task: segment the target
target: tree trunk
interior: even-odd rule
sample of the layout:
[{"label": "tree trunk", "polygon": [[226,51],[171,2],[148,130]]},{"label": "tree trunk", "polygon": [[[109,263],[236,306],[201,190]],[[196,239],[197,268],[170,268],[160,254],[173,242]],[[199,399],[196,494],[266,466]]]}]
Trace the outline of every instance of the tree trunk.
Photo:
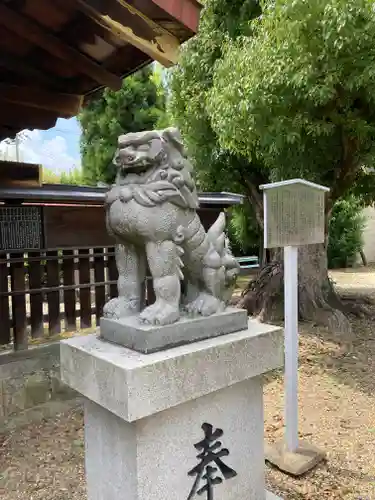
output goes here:
[{"label": "tree trunk", "polygon": [[[304,246],[300,248],[298,257],[299,263],[298,267],[299,289],[299,313],[300,319],[310,321],[328,327],[331,331],[340,332],[347,332],[351,330],[349,319],[344,313],[345,307],[336,293],[332,283],[328,277],[326,248],[324,244]],[[250,314],[259,316],[261,320],[268,321],[283,319],[283,250],[277,250],[273,252],[271,263],[264,266],[255,280],[251,281],[243,294],[238,306],[247,309]]]},{"label": "tree trunk", "polygon": [[360,251],[360,253],[361,259],[364,267],[367,267],[368,265],[367,259],[365,254],[362,248]]}]

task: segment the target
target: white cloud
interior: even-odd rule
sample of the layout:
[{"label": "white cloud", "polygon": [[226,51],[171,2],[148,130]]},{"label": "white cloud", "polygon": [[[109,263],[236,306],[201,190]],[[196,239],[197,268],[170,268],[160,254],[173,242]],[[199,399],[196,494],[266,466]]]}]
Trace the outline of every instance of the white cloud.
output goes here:
[{"label": "white cloud", "polygon": [[57,173],[66,172],[80,166],[80,161],[68,154],[68,148],[66,139],[59,135],[56,136],[51,139],[43,139],[42,135],[39,131],[35,130],[30,132],[27,139],[21,143],[20,148],[23,157],[26,162],[38,163],[48,169]]},{"label": "white cloud", "polygon": [[[18,156],[19,160],[24,162],[40,164],[47,169],[56,173],[68,172],[80,166],[80,161],[69,154],[67,140],[60,135],[47,139],[43,137],[42,133],[37,129],[32,131],[23,131],[19,143],[19,147]],[[10,144],[5,141],[0,142],[0,157],[7,160],[14,161],[17,159],[16,147],[14,141]]]}]

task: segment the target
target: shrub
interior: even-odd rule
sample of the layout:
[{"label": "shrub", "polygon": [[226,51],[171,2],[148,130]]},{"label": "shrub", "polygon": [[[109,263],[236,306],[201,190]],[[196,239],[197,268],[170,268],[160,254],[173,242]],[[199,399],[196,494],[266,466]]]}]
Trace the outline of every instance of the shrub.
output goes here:
[{"label": "shrub", "polygon": [[228,226],[228,234],[231,244],[232,250],[235,256],[259,255],[261,243],[261,236],[255,217],[254,210],[248,202],[243,205],[236,206],[232,208]]},{"label": "shrub", "polygon": [[362,212],[363,206],[359,200],[352,196],[348,198],[338,201],[333,208],[329,226],[329,236],[327,253],[328,259],[328,268],[343,268],[352,266],[355,262],[358,254],[363,248],[363,232],[365,224],[365,218]]}]

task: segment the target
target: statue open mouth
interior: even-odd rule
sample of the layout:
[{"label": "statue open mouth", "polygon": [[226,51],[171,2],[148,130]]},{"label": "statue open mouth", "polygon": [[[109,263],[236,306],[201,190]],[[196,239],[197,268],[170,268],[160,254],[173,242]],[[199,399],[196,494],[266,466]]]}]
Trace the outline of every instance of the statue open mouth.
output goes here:
[{"label": "statue open mouth", "polygon": [[129,153],[128,151],[119,149],[117,156],[117,165],[120,167],[122,175],[126,175],[130,173],[136,173],[143,172],[150,168],[151,164],[150,160],[147,155],[138,153],[136,154]]},{"label": "statue open mouth", "polygon": [[146,171],[150,168],[150,163],[145,159],[147,158],[138,159],[137,158],[133,161],[124,163],[121,164],[121,171],[123,176],[125,176],[130,173],[142,173]]}]

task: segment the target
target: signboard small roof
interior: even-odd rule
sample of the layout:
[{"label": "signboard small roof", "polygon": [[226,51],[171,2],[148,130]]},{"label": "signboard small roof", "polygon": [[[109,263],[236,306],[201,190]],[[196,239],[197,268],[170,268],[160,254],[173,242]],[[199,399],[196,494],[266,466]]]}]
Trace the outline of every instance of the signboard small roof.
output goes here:
[{"label": "signboard small roof", "polygon": [[259,189],[264,190],[272,189],[287,186],[294,185],[298,184],[321,190],[327,192],[331,191],[330,190],[329,188],[312,182],[297,178],[295,179],[290,179],[288,180],[265,184],[259,186]]}]

